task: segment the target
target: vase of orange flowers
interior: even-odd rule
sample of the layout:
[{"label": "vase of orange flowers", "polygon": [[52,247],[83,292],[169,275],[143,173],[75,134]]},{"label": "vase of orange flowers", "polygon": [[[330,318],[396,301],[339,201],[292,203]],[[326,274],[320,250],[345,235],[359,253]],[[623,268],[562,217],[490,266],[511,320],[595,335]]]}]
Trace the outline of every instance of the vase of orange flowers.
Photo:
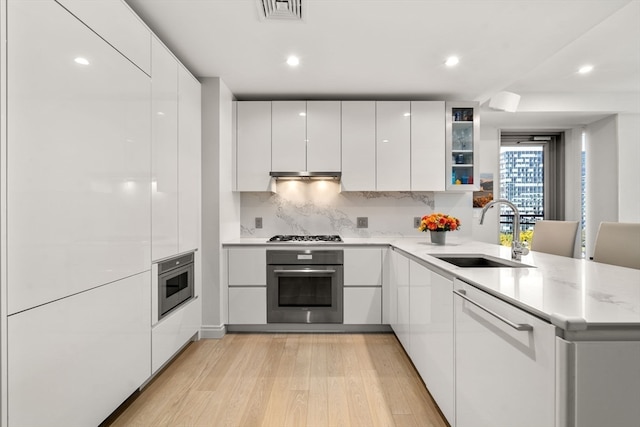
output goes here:
[{"label": "vase of orange flowers", "polygon": [[439,245],[444,245],[446,241],[446,231],[454,231],[460,228],[460,220],[452,216],[441,213],[434,213],[430,215],[426,215],[422,217],[418,230],[424,232],[429,231],[432,244]]}]

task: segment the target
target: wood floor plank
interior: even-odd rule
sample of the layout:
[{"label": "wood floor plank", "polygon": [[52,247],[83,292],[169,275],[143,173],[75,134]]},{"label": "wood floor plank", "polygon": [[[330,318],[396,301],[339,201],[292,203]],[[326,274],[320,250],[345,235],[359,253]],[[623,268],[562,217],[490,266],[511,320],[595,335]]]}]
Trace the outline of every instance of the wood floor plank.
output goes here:
[{"label": "wood floor plank", "polygon": [[326,376],[317,376],[317,375],[310,378],[309,398],[306,425],[309,426],[329,426],[329,410],[330,412],[328,394],[328,380]]},{"label": "wood floor plank", "polygon": [[220,340],[203,340],[191,344],[123,409],[106,426],[149,427],[208,426],[269,427],[294,426],[298,427],[351,426],[395,426],[446,427],[446,423],[394,334],[228,334]]}]

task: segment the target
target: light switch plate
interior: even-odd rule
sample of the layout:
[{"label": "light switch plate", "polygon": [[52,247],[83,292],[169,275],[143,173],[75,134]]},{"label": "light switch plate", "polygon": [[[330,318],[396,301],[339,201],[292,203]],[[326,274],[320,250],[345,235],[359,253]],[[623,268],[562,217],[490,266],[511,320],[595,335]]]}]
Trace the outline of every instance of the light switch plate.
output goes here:
[{"label": "light switch plate", "polygon": [[368,217],[357,217],[357,228],[368,228]]},{"label": "light switch plate", "polygon": [[262,217],[255,217],[255,227],[256,229],[260,229],[264,226],[263,225]]}]

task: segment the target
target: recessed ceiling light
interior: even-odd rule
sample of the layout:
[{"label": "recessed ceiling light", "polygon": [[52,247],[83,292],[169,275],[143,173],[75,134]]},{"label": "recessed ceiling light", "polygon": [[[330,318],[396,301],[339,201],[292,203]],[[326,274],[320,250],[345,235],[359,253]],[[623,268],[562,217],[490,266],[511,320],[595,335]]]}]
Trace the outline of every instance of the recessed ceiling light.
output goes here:
[{"label": "recessed ceiling light", "polygon": [[287,64],[290,66],[294,67],[299,65],[299,58],[295,56],[289,56],[287,59]]},{"label": "recessed ceiling light", "polygon": [[411,114],[408,112],[406,112],[402,115],[405,117],[410,117]]},{"label": "recessed ceiling light", "polygon": [[299,116],[303,117],[306,116],[306,112],[301,112],[300,111]]},{"label": "recessed ceiling light", "polygon": [[579,68],[578,72],[581,74],[585,74],[590,73],[593,69],[594,67],[591,65],[583,65],[583,66]]},{"label": "recessed ceiling light", "polygon": [[451,56],[446,59],[445,64],[446,65],[450,67],[457,65],[459,62],[459,58],[456,56]]},{"label": "recessed ceiling light", "polygon": [[81,57],[77,57],[73,60],[78,64],[83,65],[88,65],[90,64],[88,60],[85,58]]}]

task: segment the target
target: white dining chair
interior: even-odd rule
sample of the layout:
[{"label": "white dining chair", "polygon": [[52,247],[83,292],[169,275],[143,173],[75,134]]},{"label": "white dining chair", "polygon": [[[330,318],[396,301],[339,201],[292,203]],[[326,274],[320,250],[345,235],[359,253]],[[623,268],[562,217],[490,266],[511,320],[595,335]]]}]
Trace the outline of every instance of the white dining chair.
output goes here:
[{"label": "white dining chair", "polygon": [[640,269],[640,223],[601,222],[598,231],[596,238],[593,256],[593,260],[597,262],[610,264],[637,269]]},{"label": "white dining chair", "polygon": [[573,257],[576,248],[578,225],[579,221],[568,221],[540,220],[535,223],[531,244],[531,251],[540,252],[568,257]]}]

